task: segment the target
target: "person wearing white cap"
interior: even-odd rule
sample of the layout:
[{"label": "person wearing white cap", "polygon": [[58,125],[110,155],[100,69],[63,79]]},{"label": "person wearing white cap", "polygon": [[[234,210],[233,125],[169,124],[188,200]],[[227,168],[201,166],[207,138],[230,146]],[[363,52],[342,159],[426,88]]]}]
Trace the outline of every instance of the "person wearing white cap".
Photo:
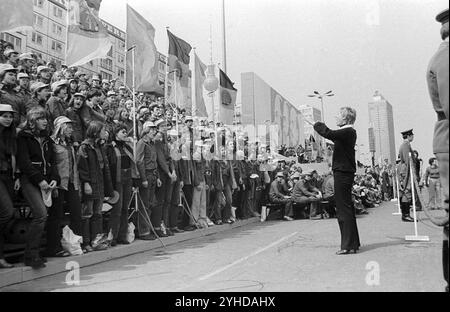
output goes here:
[{"label": "person wearing white cap", "polygon": [[30,75],[31,75],[35,61],[34,57],[33,57],[32,53],[28,52],[29,53],[24,53],[19,56],[19,64],[18,68],[19,72],[26,73]]},{"label": "person wearing white cap", "polygon": [[[138,189],[145,207],[142,207],[140,202],[140,209],[145,209],[146,213],[140,213],[137,215],[137,225],[138,237],[143,240],[152,240],[156,239],[155,233],[152,233],[150,225],[146,219],[146,214],[149,216],[152,215],[157,203],[155,194],[157,187],[160,187],[162,183],[159,177],[156,146],[154,141],[157,129],[154,123],[150,121],[144,122],[142,137],[138,142],[136,148],[136,165],[138,169],[141,183]],[[151,222],[154,224],[155,220]]]},{"label": "person wearing white cap", "polygon": [[52,84],[52,92],[53,94],[48,101],[46,106],[51,118],[49,122],[53,122],[57,118],[64,115],[65,111],[68,107],[65,101],[68,94],[68,80],[62,80],[56,82]]},{"label": "person wearing white cap", "polygon": [[25,120],[25,101],[22,97],[17,90],[17,69],[9,64],[0,64],[0,102],[4,104],[10,104],[13,108],[18,114],[14,116],[16,125],[19,125],[21,121],[21,117]]},{"label": "person wearing white cap", "polygon": [[4,51],[4,55],[7,59],[7,64],[9,64],[13,66],[14,67],[18,67],[19,53],[13,49],[9,48]]},{"label": "person wearing white cap", "polygon": [[16,89],[17,91],[21,96],[25,104],[31,99],[32,95],[30,88],[30,76],[26,73],[19,73],[17,76],[18,82],[19,80],[19,85]]},{"label": "person wearing white cap", "polygon": [[62,235],[61,226],[64,215],[64,203],[67,203],[69,214],[70,212],[70,229],[77,235],[81,235],[81,203],[79,195],[80,185],[75,149],[71,141],[73,131],[71,119],[62,116],[55,119],[54,124],[54,130],[51,138],[54,143],[55,159],[57,171],[61,181],[57,189],[58,195],[53,201],[53,206],[49,211],[46,234],[47,240],[46,249],[43,256],[50,257],[65,257],[71,255],[64,251],[61,245],[61,239]]},{"label": "person wearing white cap", "polygon": [[45,267],[45,260],[40,257],[39,252],[41,240],[47,218],[47,209],[51,207],[51,203],[47,199],[51,199],[51,192],[56,189],[60,181],[56,166],[55,157],[54,144],[48,133],[48,121],[46,117],[46,111],[40,107],[34,107],[27,114],[27,121],[25,129],[19,133],[17,143],[18,147],[17,160],[18,167],[21,173],[21,178],[22,192],[30,207],[33,218],[29,227],[27,235],[27,243],[25,253],[25,265],[35,268],[40,268]]},{"label": "person wearing white cap", "polygon": [[53,74],[50,68],[46,66],[38,66],[37,69],[38,81],[42,82],[46,84],[50,84],[51,82],[52,76]]},{"label": "person wearing white cap", "polygon": [[26,103],[26,111],[28,112],[31,108],[39,106],[45,109],[46,108],[46,104],[50,96],[50,86],[47,84],[38,81],[31,85],[31,89],[32,95],[31,99]]},{"label": "person wearing white cap", "polygon": [[14,267],[4,259],[4,235],[9,221],[13,218],[15,210],[13,203],[13,194],[15,179],[15,170],[14,166],[17,149],[16,142],[16,129],[14,125],[14,111],[11,105],[5,104],[0,104],[0,269],[6,269]]}]

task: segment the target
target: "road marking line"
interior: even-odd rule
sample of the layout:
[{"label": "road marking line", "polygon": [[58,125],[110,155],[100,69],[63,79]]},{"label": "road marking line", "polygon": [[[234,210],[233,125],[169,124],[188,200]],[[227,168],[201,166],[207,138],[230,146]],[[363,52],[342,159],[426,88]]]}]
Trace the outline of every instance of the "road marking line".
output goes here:
[{"label": "road marking line", "polygon": [[271,244],[265,247],[259,249],[251,254],[247,256],[237,260],[232,263],[221,268],[209,274],[199,278],[198,280],[202,281],[211,278],[211,277],[220,273],[230,268],[235,265],[247,260],[247,259],[265,251],[294,236],[298,234],[298,232],[295,232],[291,234],[282,238]]}]

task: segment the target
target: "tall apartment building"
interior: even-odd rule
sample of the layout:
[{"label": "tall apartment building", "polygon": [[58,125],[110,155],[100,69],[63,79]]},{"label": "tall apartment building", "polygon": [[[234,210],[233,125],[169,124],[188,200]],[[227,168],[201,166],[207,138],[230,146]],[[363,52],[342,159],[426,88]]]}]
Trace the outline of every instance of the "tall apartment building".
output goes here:
[{"label": "tall apartment building", "polygon": [[392,105],[377,91],[376,91],[371,102],[368,103],[369,111],[369,128],[373,128],[373,137],[375,148],[375,163],[383,162],[387,159],[391,163],[395,163],[396,159],[395,136]]},{"label": "tall apartment building", "polygon": [[[19,52],[33,52],[45,61],[55,63],[58,69],[65,61],[66,38],[67,24],[67,0],[34,0],[34,27],[33,31],[9,33],[0,33],[0,38],[13,44],[15,49]],[[81,67],[83,71],[89,74],[97,73],[101,75],[102,79],[117,79],[124,81],[126,62],[125,64],[126,33],[114,26],[102,20],[103,24],[107,29],[113,42],[113,46],[106,58],[94,60]],[[166,57],[160,53],[159,58],[160,82],[163,86],[165,78],[165,67]]]}]

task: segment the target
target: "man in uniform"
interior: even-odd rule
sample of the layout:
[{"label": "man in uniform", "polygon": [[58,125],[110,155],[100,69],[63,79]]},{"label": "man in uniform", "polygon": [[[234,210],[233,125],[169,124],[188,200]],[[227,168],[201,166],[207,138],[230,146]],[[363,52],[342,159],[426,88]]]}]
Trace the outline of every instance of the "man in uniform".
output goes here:
[{"label": "man in uniform", "polygon": [[400,147],[399,154],[400,163],[399,166],[399,186],[400,196],[402,215],[402,221],[407,222],[414,222],[410,215],[410,206],[412,203],[412,198],[410,170],[410,154],[412,157],[413,151],[411,147],[411,143],[414,138],[413,129],[406,131],[401,133],[403,137],[403,142]]},{"label": "man in uniform", "polygon": [[448,281],[448,271],[449,263],[448,252],[449,244],[448,240],[449,226],[448,212],[449,206],[449,110],[449,9],[446,9],[437,15],[436,20],[442,24],[441,31],[441,37],[443,41],[439,47],[438,50],[431,60],[427,72],[427,81],[431,100],[438,120],[435,126],[433,145],[433,151],[439,163],[439,172],[443,193],[445,216],[440,219],[430,218],[433,223],[444,228],[443,249],[442,253],[444,277],[447,283],[446,291],[449,292]]}]

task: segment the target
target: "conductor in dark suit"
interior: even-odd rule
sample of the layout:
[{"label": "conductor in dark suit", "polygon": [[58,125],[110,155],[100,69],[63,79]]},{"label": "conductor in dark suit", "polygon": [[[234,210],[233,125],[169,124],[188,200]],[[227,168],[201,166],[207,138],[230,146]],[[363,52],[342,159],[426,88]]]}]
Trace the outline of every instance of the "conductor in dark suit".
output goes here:
[{"label": "conductor in dark suit", "polygon": [[338,130],[330,130],[324,123],[319,122],[314,125],[315,131],[325,138],[334,142],[334,149],[332,167],[334,178],[336,213],[341,234],[341,250],[337,252],[337,255],[355,254],[360,247],[360,243],[356,220],[355,209],[352,199],[352,189],[356,172],[355,149],[357,134],[353,126],[356,120],[356,112],[353,108],[345,107],[340,110],[337,118],[337,122]]}]

